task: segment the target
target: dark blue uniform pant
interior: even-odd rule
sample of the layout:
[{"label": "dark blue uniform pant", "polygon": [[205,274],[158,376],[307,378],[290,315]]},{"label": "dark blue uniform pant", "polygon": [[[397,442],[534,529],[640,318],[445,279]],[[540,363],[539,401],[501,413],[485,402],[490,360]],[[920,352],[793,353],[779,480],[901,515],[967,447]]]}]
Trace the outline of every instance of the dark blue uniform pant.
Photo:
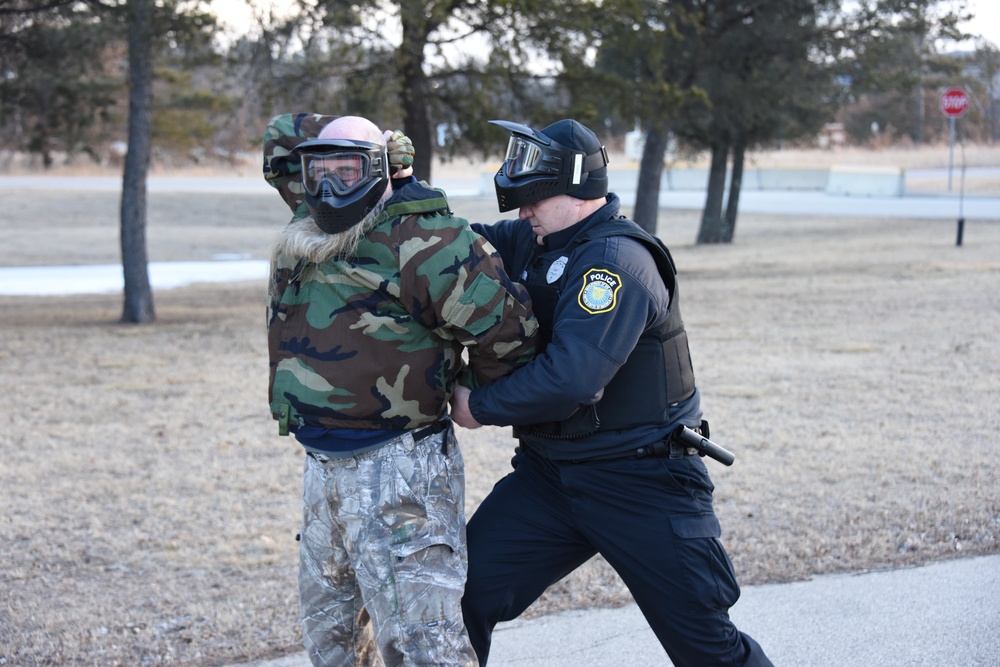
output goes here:
[{"label": "dark blue uniform pant", "polygon": [[622,578],[675,667],[772,665],[755,640],[737,630],[727,612],[740,595],[730,560],[719,540],[720,526],[712,508],[713,486],[701,457],[628,459],[579,463],[550,461],[527,449],[513,458],[515,470],[497,483],[468,524],[469,572],[462,606],[466,625],[481,666],[487,663],[493,629],[498,622],[516,618],[549,587],[599,552]]}]

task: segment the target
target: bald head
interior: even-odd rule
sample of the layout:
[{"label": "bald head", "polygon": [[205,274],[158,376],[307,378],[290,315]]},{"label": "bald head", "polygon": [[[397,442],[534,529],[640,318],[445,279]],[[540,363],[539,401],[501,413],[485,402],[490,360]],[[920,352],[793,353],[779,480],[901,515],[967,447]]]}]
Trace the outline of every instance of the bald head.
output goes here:
[{"label": "bald head", "polygon": [[345,116],[333,120],[322,129],[319,135],[318,139],[341,139],[367,142],[381,145],[385,144],[383,132],[374,124],[367,119],[355,116]]}]

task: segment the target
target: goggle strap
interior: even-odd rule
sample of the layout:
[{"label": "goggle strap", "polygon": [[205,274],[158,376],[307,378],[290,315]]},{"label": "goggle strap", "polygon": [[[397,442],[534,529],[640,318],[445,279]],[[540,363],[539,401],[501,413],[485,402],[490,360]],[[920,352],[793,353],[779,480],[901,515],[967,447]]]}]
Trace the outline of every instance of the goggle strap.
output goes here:
[{"label": "goggle strap", "polygon": [[583,160],[582,169],[585,172],[589,173],[589,172],[606,166],[609,164],[609,160],[606,147],[602,145],[601,150],[589,155]]},{"label": "goggle strap", "polygon": [[573,158],[571,180],[571,185],[579,185],[582,180],[582,173],[588,173],[606,166],[609,162],[606,149],[602,144],[601,150],[585,157],[583,153],[577,152],[573,154]]}]

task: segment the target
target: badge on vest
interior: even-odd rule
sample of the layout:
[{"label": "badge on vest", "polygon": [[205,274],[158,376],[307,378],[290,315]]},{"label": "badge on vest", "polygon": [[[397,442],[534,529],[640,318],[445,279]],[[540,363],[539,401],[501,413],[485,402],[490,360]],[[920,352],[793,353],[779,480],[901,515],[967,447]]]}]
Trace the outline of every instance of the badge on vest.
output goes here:
[{"label": "badge on vest", "polygon": [[621,276],[606,270],[598,269],[590,269],[584,276],[582,288],[578,296],[578,302],[583,309],[592,314],[596,314],[610,311],[615,307],[617,293],[621,286]]},{"label": "badge on vest", "polygon": [[551,284],[560,278],[564,272],[568,261],[568,256],[560,256],[549,268],[546,275],[546,280],[548,284]]}]

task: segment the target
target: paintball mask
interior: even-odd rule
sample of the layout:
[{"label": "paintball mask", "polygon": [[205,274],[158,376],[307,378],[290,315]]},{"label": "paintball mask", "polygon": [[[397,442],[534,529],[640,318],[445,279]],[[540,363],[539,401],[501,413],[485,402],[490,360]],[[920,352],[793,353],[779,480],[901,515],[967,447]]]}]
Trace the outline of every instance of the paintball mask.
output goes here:
[{"label": "paintball mask", "polygon": [[381,199],[389,183],[389,165],[385,146],[361,141],[337,139],[316,139],[299,144],[293,151],[300,159],[305,202],[318,227],[328,234],[340,233],[360,223]]},{"label": "paintball mask", "polygon": [[555,196],[563,194],[586,200],[604,197],[608,191],[607,163],[608,159],[606,149],[591,131],[576,121],[567,118],[538,131],[525,125],[508,121],[494,120],[489,122],[509,130],[511,134],[503,164],[494,178],[499,210],[505,212]]}]

